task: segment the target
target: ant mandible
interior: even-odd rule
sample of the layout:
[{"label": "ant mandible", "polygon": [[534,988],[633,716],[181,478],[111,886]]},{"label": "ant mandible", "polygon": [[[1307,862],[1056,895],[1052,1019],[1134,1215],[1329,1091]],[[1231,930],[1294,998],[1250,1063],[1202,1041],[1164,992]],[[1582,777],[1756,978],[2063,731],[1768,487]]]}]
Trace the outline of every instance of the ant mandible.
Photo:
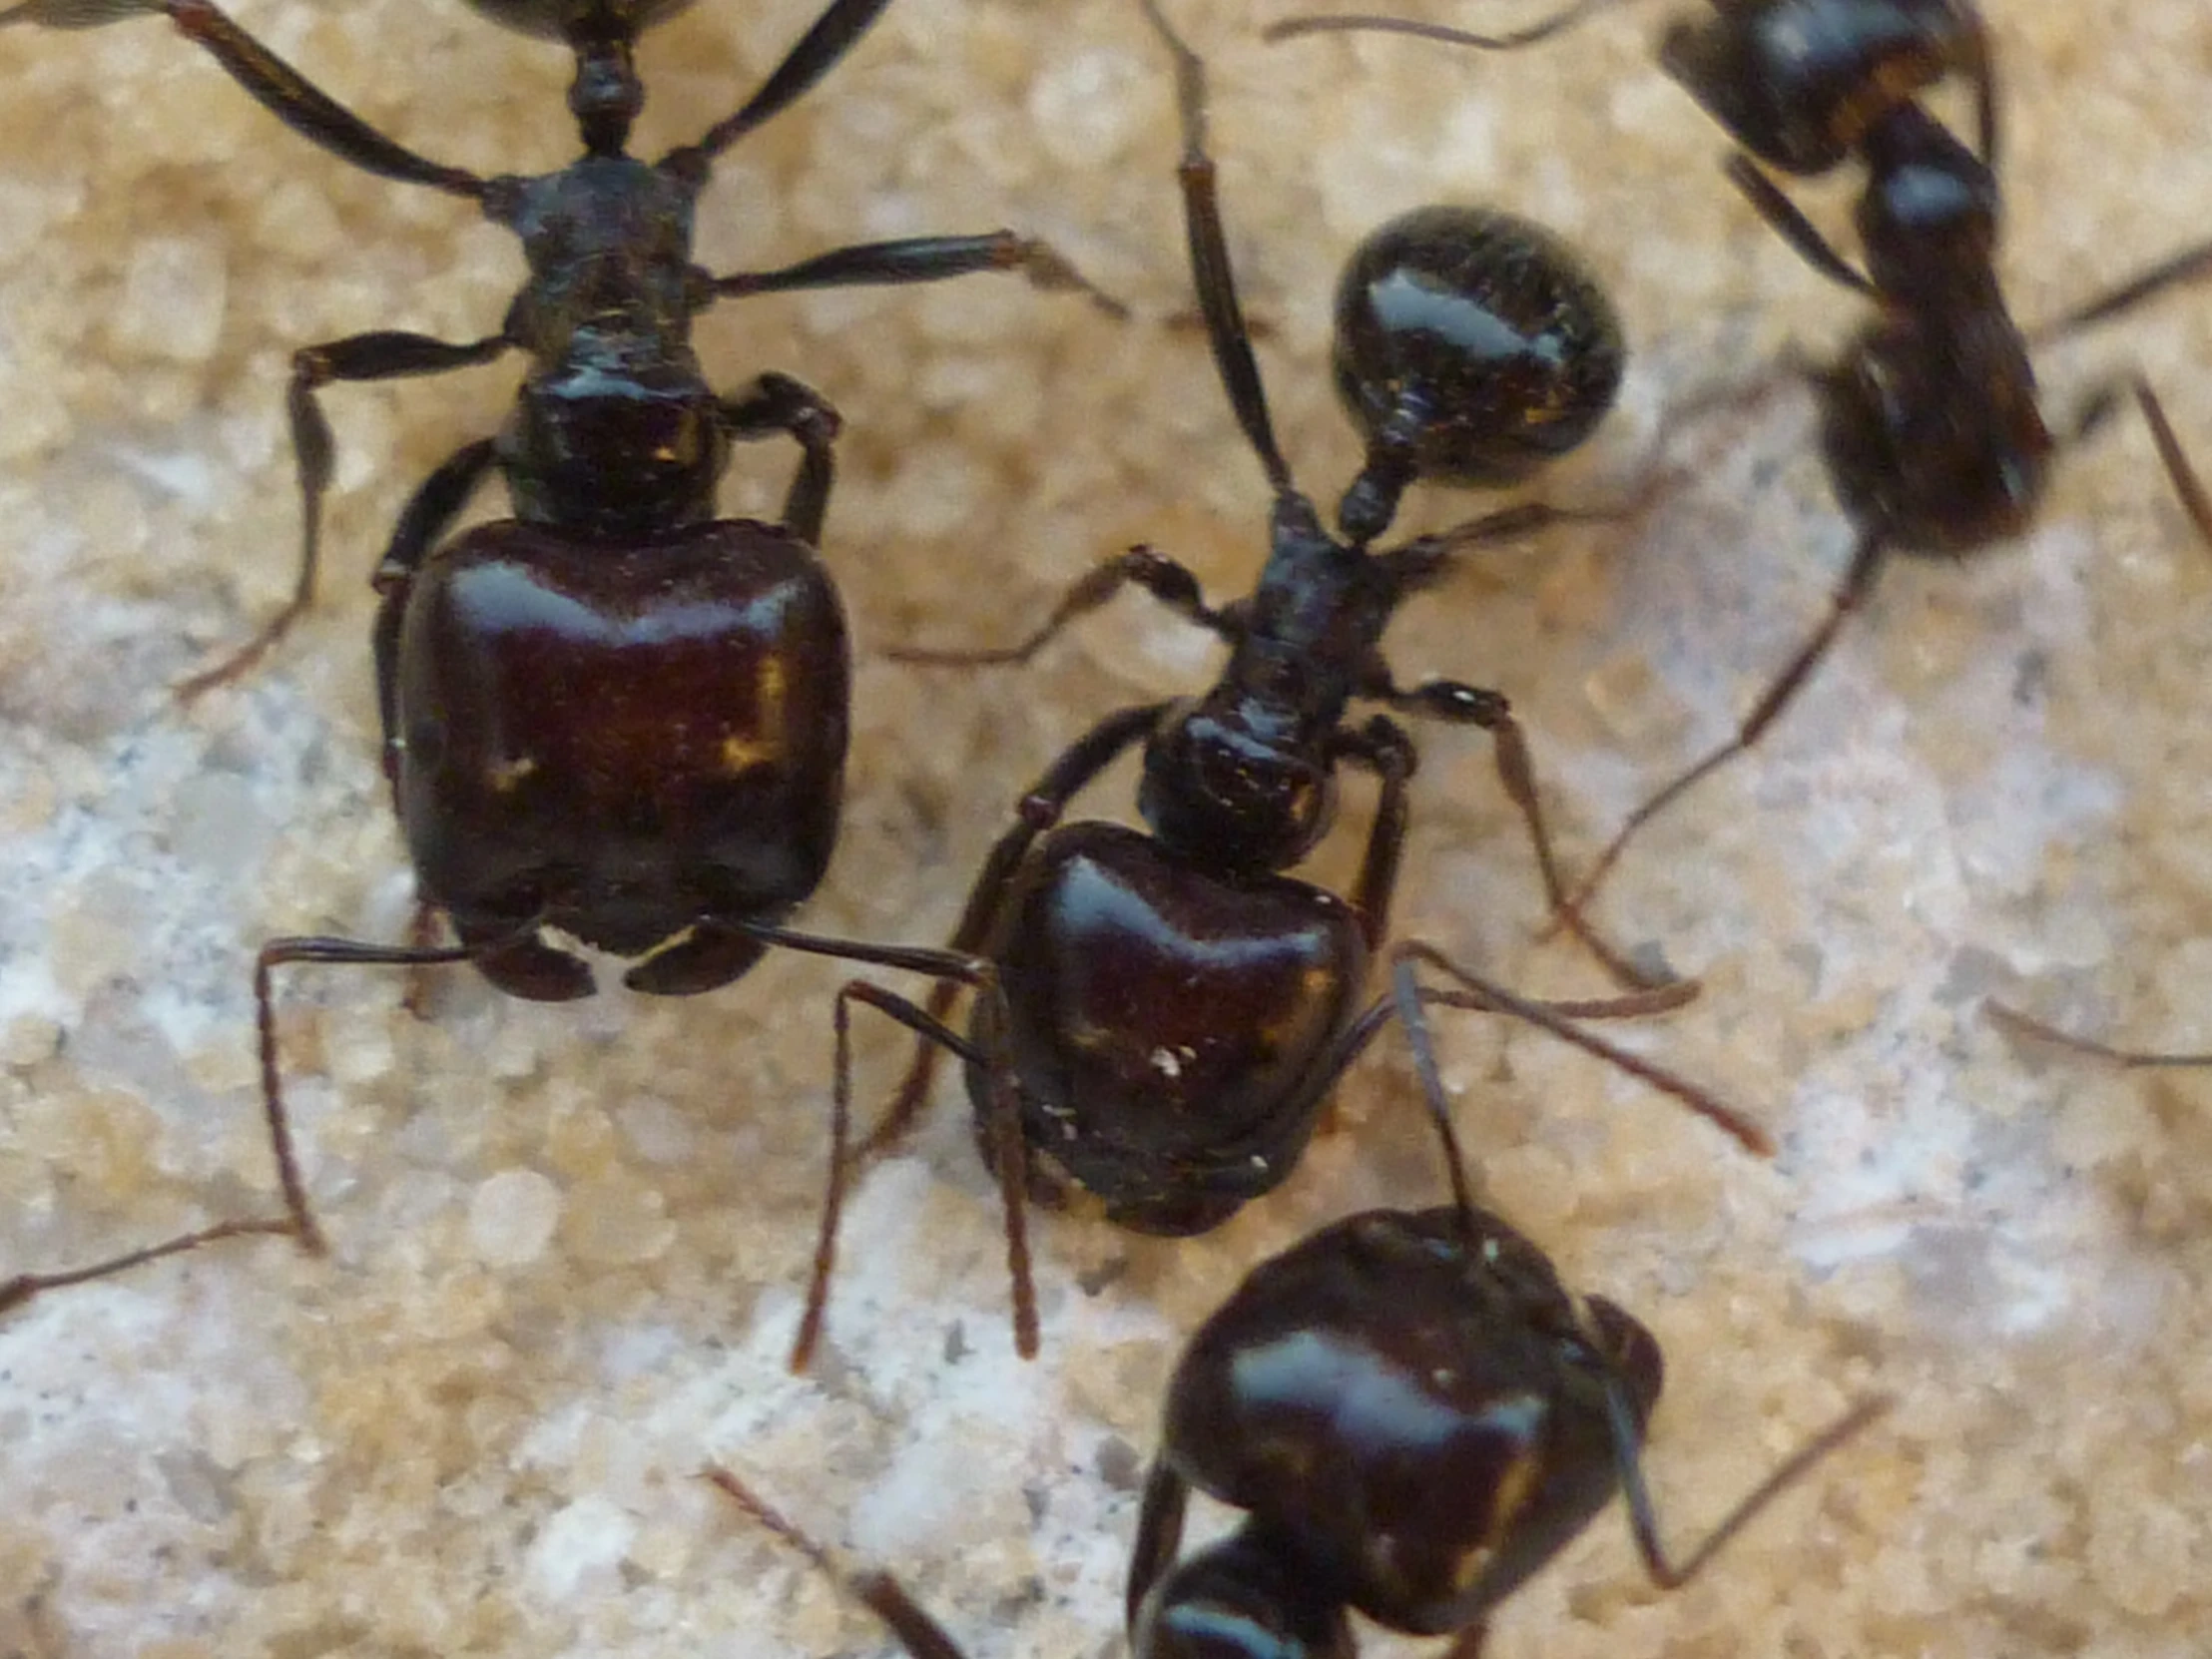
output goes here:
[{"label": "ant mandible", "polygon": [[[1892,1406],[1888,1395],[1867,1395],[1783,1461],[1683,1556],[1665,1549],[1642,1467],[1642,1440],[1662,1385],[1662,1350],[1645,1326],[1607,1299],[1572,1294],[1536,1245],[1474,1201],[1419,1007],[1430,1000],[1404,957],[1393,972],[1392,999],[1412,1041],[1417,1073],[1450,1180],[1451,1203],[1427,1210],[1373,1210],[1325,1229],[1256,1268],[1188,1342],[1169,1386],[1161,1445],[1145,1484],[1124,1605],[1133,1659],[1354,1659],[1350,1609],[1407,1635],[1453,1636],[1452,1659],[1476,1659],[1491,1611],[1572,1540],[1619,1491],[1646,1571],[1665,1590],[1686,1584],[1767,1505]],[[856,1594],[916,1659],[959,1659],[961,1650],[888,1573],[848,1571],[734,1474],[716,1466],[705,1476]],[[1247,1513],[1230,1537],[1180,1560],[1184,1517],[1193,1487]]]},{"label": "ant mandible", "polygon": [[[1725,173],[1764,221],[1818,272],[1881,307],[1835,364],[1809,371],[1822,414],[1822,449],[1833,488],[1859,541],[1824,617],[1757,700],[1733,737],[1677,775],[1629,816],[1574,891],[1560,919],[1571,925],[1642,828],[1759,740],[1808,682],[1849,616],[1863,608],[1890,556],[1960,557],[2013,540],[2033,521],[2058,443],[2038,407],[2028,339],[2010,317],[1993,267],[2001,202],[1995,173],[2000,121],[1992,44],[1970,0],[1715,0],[1715,16],[1669,27],[1659,62],[1740,145]],[[1864,273],[1834,249],[1763,168],[1801,176],[1820,175],[1856,158],[1869,170],[1855,218],[1867,261]],[[2071,436],[2086,435],[2130,392],[2147,420],[2163,464],[2199,534],[2212,542],[2212,507],[2151,387],[2138,373],[2099,391],[2078,416]],[[1321,15],[1274,26],[1269,37],[1373,28],[1484,49],[1518,48],[1547,38],[1622,0],[1584,0],[1540,24],[1499,38],[1390,18]],[[2032,334],[2044,343],[2130,308],[2167,287],[2201,275],[2212,253],[2175,258]],[[1918,101],[1922,92],[1954,73],[1973,85],[1977,144],[1970,150]]]},{"label": "ant mandible", "polygon": [[[1101,565],[1072,589],[1038,631],[1009,651],[893,653],[906,661],[961,665],[1025,661],[1065,626],[1132,584],[1231,646],[1223,676],[1204,697],[1126,707],[1098,722],[1045,770],[986,858],[948,948],[996,963],[1002,998],[979,1006],[965,1043],[943,1024],[959,986],[940,978],[925,1010],[906,1010],[921,1043],[894,1101],[854,1153],[835,1152],[814,1287],[793,1359],[804,1367],[821,1331],[846,1174],[898,1138],[919,1111],[940,1049],[964,1056],[977,1110],[992,1110],[985,1050],[1003,1053],[1015,1069],[1032,1191],[1046,1203],[1088,1194],[1117,1225],[1164,1236],[1205,1232],[1287,1177],[1317,1125],[1328,1091],[1378,1027],[1358,1006],[1371,959],[1385,937],[1407,825],[1413,741],[1387,714],[1351,724],[1351,700],[1481,728],[1494,738],[1497,773],[1527,826],[1550,896],[1560,899],[1524,737],[1502,694],[1443,679],[1400,688],[1380,647],[1396,606],[1440,578],[1461,548],[1581,514],[1526,505],[1385,550],[1371,549],[1416,477],[1505,482],[1580,441],[1609,404],[1620,373],[1619,339],[1609,305],[1557,242],[1504,216],[1431,208],[1384,227],[1355,256],[1338,297],[1337,380],[1369,434],[1369,455],[1329,534],[1279,451],[1228,256],[1206,137],[1205,66],[1149,3],[1146,13],[1174,56],[1184,147],[1179,172],[1194,283],[1223,387],[1274,492],[1269,558],[1250,597],[1215,608],[1186,568],[1146,545]],[[1376,774],[1381,800],[1350,900],[1280,873],[1307,855],[1328,827],[1341,766]],[[1122,754],[1142,746],[1141,832],[1110,823],[1059,824],[1072,798]],[[1695,987],[1652,988],[1593,939],[1592,946],[1640,995],[1571,1012],[1641,1012],[1679,1004]],[[1476,1005],[1558,1025],[1556,1017],[1427,955]],[[1661,1084],[1758,1152],[1770,1147],[1763,1132],[1706,1094],[1672,1078]],[[983,1149],[1003,1178],[1007,1147],[993,1137]],[[1624,1064],[1620,1052],[1575,1032],[1569,1038]]]},{"label": "ant mandible", "polygon": [[[333,442],[315,395],[325,384],[439,373],[523,351],[532,366],[500,433],[464,444],[424,480],[404,507],[378,569],[374,648],[385,768],[414,866],[421,912],[450,920],[458,945],[397,947],[322,937],[277,938],[260,950],[255,974],[266,1113],[288,1220],[228,1223],[85,1270],[0,1285],[0,1305],[232,1236],[289,1232],[310,1252],[323,1248],[297,1171],[278,1087],[270,976],[288,962],[409,965],[467,961],[510,995],[557,1001],[592,993],[591,969],[545,930],[638,960],[624,983],[649,994],[695,994],[734,981],[774,944],[982,983],[972,958],[818,938],[779,925],[821,882],[836,835],[848,724],[849,650],[841,604],[817,552],[830,491],[837,412],[798,379],[771,372],[734,395],[710,387],[690,340],[693,318],[726,296],[857,284],[903,284],[1008,269],[1118,310],[1046,246],[1008,232],[854,245],[780,270],[715,276],[691,262],[694,208],[718,156],[812,89],[879,17],[889,0],[832,0],[749,101],[702,136],[649,164],[626,151],[644,96],[632,54],[639,33],[677,8],[667,0],[472,0],[498,24],[567,43],[577,63],[569,100],[586,153],[551,175],[481,177],[418,157],[343,110],[207,0],[20,0],[0,21],[75,28],[164,14],[289,128],[360,169],[469,200],[522,239],[530,274],[497,332],[463,344],[397,330],[362,333],[297,352],[287,397],[305,519],[294,598],[242,651],[180,688],[189,697],[241,674],[285,632],[310,599]],[[718,517],[716,496],[734,442],[788,434],[802,451],[779,524]],[[444,538],[492,470],[505,479],[515,515]]]}]

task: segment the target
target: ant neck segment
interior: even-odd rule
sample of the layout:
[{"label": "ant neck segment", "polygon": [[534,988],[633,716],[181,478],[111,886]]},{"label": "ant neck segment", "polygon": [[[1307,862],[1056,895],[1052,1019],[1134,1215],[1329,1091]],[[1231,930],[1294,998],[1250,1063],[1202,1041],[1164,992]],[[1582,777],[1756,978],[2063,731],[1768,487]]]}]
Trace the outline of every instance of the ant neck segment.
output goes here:
[{"label": "ant neck segment", "polygon": [[577,71],[569,93],[569,108],[576,119],[588,153],[595,156],[619,156],[625,152],[631,128],[644,103],[644,88],[636,72],[632,37],[626,34],[576,35],[570,43],[576,55]]}]

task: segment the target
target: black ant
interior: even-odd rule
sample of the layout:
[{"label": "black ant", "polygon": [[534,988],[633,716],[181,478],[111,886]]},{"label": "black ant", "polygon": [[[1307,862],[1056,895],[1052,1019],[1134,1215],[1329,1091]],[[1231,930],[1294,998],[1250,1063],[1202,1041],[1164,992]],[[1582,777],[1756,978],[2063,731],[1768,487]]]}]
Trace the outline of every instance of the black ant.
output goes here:
[{"label": "black ant", "polygon": [[[982,1050],[1003,1051],[1016,1071],[1032,1193],[1048,1204],[1087,1194],[1119,1226],[1177,1237],[1211,1229],[1293,1170],[1335,1081],[1374,1034],[1382,1015],[1358,1012],[1362,985],[1387,927],[1407,824],[1414,743],[1387,714],[1351,724],[1352,699],[1490,732],[1501,782],[1526,823],[1550,895],[1560,897],[1523,733],[1501,693],[1441,679],[1401,689],[1382,655],[1381,637],[1400,602],[1437,581],[1464,547],[1581,514],[1527,505],[1377,552],[1405,488],[1421,476],[1494,483],[1519,478],[1584,437],[1611,401],[1621,363],[1611,307],[1555,240],[1504,216],[1432,208],[1389,224],[1356,253],[1337,299],[1336,379],[1369,435],[1368,462],[1345,495],[1331,536],[1279,451],[1229,261],[1207,144],[1204,65],[1148,2],[1146,13],[1175,56],[1184,150],[1179,172],[1197,297],[1226,394],[1274,492],[1269,558],[1252,595],[1217,609],[1188,570],[1148,545],[1132,549],[1082,579],[1027,641],[1005,651],[894,652],[905,661],[961,665],[1025,661],[1063,628],[1132,584],[1232,648],[1222,679],[1204,697],[1138,705],[1110,713],[1051,763],[985,859],[949,948],[996,963],[1003,1001],[979,1008],[966,1043],[943,1025],[958,988],[944,978],[908,1020],[923,1039],[893,1103],[853,1154],[835,1153],[816,1282],[793,1362],[804,1367],[820,1334],[846,1171],[899,1137],[921,1108],[940,1048],[963,1055],[979,1112],[991,1101]],[[1329,825],[1341,766],[1377,776],[1381,802],[1350,900],[1280,873],[1311,851]],[[1686,1001],[1694,985],[1653,988],[1593,939],[1592,946],[1640,996],[1545,1010],[1457,972],[1469,1002],[1537,1020],[1620,1063],[1629,1057],[1558,1025],[1559,1013],[1646,1012]],[[1142,746],[1141,831],[1105,823],[1059,824],[1071,799],[1128,750]],[[1766,1135],[1703,1092],[1671,1079],[1660,1083],[1758,1152]],[[1003,1177],[1008,1146],[994,1140],[983,1149]]]},{"label": "black ant", "polygon": [[[79,1273],[12,1282],[0,1302],[238,1235],[289,1231],[310,1251],[322,1247],[295,1165],[277,1084],[270,975],[287,962],[416,965],[468,961],[504,992],[541,1001],[590,995],[592,970],[546,929],[638,961],[624,981],[638,991],[682,996],[728,984],[774,944],[982,983],[972,959],[811,937],[780,926],[822,880],[836,833],[848,724],[849,652],[841,603],[817,553],[831,486],[837,412],[796,378],[770,372],[734,395],[713,390],[689,342],[693,318],[726,296],[858,284],[904,284],[1007,269],[1118,310],[1045,246],[1010,233],[910,239],[844,248],[780,270],[716,276],[691,263],[693,210],[716,158],[813,88],[879,17],[889,0],[832,0],[750,100],[699,138],[650,164],[626,152],[645,95],[632,58],[639,33],[676,9],[666,0],[476,0],[495,23],[567,43],[577,63],[569,98],[585,155],[544,177],[481,177],[415,156],[335,104],[207,0],[20,0],[0,21],[75,28],[164,14],[289,128],[360,169],[469,200],[522,239],[531,274],[497,332],[463,344],[395,330],[363,333],[297,352],[287,398],[305,518],[294,598],[240,653],[180,688],[187,697],[240,675],[281,636],[309,602],[333,443],[315,393],[329,383],[434,374],[524,351],[532,366],[500,433],[466,443],[429,474],[404,507],[373,581],[382,598],[373,634],[385,768],[414,866],[422,914],[448,917],[458,945],[402,948],[320,937],[275,939],[260,951],[255,971],[266,1110],[289,1220],[225,1224]],[[802,451],[779,524],[717,517],[716,494],[734,443],[781,434]],[[444,539],[470,497],[496,468],[516,514]]]},{"label": "black ant", "polygon": [[[1837,363],[1809,371],[1822,411],[1822,447],[1834,492],[1858,531],[1858,544],[1824,618],[1755,703],[1734,737],[1686,769],[1631,814],[1571,896],[1563,921],[1586,904],[1638,830],[1721,767],[1750,749],[1804,687],[1850,615],[1863,608],[1890,556],[1962,557],[2012,540],[2032,522],[2058,443],[2039,410],[2028,339],[2010,318],[1993,267],[2001,202],[1995,171],[2000,121],[1992,46],[1972,0],[1715,0],[1715,16],[1669,27],[1659,62],[1741,146],[1725,173],[1765,222],[1818,272],[1881,307]],[[1864,273],[1835,249],[1763,169],[1818,176],[1856,158],[1869,172],[1855,218],[1867,261]],[[1313,16],[1274,26],[1269,37],[1376,28],[1488,50],[1539,42],[1620,0],[1583,0],[1547,21],[1499,38],[1378,16]],[[2137,374],[2091,398],[2072,432],[2083,436],[2113,410],[2119,390],[2132,393],[2193,524],[2212,542],[2212,507],[2151,387]],[[2185,254],[2034,333],[2049,342],[2200,275],[2212,255]],[[1921,93],[1953,74],[1972,85],[1977,142],[1971,151],[1918,102]]]},{"label": "black ant", "polygon": [[[1474,1659],[1491,1611],[1578,1535],[1618,1491],[1648,1575],[1664,1590],[1685,1585],[1768,1504],[1891,1407],[1888,1395],[1867,1396],[1783,1461],[1679,1559],[1664,1548],[1642,1467],[1642,1440],[1662,1386],[1662,1350],[1644,1325],[1609,1300],[1572,1294],[1536,1245],[1474,1202],[1418,1005],[1429,1000],[1404,958],[1393,973],[1393,1000],[1408,1032],[1453,1199],[1431,1210],[1372,1210],[1329,1227],[1257,1267],[1188,1342],[1169,1386],[1160,1448],[1146,1480],[1124,1604],[1133,1658],[1350,1659],[1356,1650],[1348,1610],[1409,1635],[1454,1635],[1454,1659]],[[840,1571],[833,1559],[727,1469],[706,1476],[840,1581],[881,1618],[914,1659],[956,1659],[960,1649],[887,1573]],[[1179,1560],[1187,1501],[1194,1487],[1247,1514],[1229,1538]]]}]

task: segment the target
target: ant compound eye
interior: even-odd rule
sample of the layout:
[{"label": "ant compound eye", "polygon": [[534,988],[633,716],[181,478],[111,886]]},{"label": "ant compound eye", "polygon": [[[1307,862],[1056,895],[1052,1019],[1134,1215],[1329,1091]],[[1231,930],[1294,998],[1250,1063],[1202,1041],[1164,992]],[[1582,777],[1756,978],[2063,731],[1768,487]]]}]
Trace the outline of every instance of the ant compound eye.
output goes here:
[{"label": "ant compound eye", "polygon": [[1622,375],[1624,353],[1618,319],[1608,299],[1567,245],[1530,221],[1478,209],[1442,206],[1416,210],[1379,229],[1354,252],[1336,297],[1334,367],[1339,393],[1370,444],[1370,467],[1395,462],[1421,477],[1462,485],[1510,484],[1582,443],[1613,403]]}]

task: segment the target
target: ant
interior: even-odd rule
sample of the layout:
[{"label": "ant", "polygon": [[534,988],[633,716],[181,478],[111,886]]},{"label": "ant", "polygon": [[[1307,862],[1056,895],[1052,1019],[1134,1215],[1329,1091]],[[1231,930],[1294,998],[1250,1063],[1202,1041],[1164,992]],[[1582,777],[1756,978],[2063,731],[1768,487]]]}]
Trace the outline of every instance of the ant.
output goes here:
[{"label": "ant", "polygon": [[[1635,834],[1722,766],[1749,751],[1802,690],[1893,555],[1955,559],[2017,538],[2034,518],[2059,442],[2042,418],[2028,350],[2127,309],[2212,266],[2212,251],[2180,256],[2029,335],[2012,321],[1993,268],[2001,201],[1995,172],[2000,128],[1993,46],[1971,0],[1716,0],[1713,17],[1673,23],[1660,46],[1660,64],[1739,145],[1724,172],[1763,220],[1816,271],[1881,308],[1835,364],[1806,369],[1821,407],[1823,452],[1834,492],[1859,534],[1856,549],[1822,619],[1754,704],[1734,737],[1688,767],[1631,813],[1575,890],[1558,920],[1571,926]],[[1800,176],[1822,175],[1856,158],[1869,174],[1855,217],[1866,258],[1863,272],[1827,241],[1764,169]],[[2150,385],[2137,374],[2092,396],[2069,435],[2084,437],[2130,392],[2148,423],[2163,464],[2199,534],[2212,543],[2212,505]],[[1485,37],[1437,26],[1370,16],[1312,16],[1273,26],[1268,38],[1370,28],[1488,50],[1518,48],[1558,33],[1620,0],[1586,0],[1511,36]],[[1954,74],[1972,86],[1977,140],[1971,150],[1919,103],[1920,94]]]},{"label": "ant", "polygon": [[[817,553],[831,487],[838,413],[798,379],[770,372],[735,394],[711,387],[689,341],[693,318],[726,296],[845,285],[914,283],[1003,269],[1120,310],[1045,245],[1005,232],[854,245],[776,271],[714,275],[691,263],[693,211],[717,158],[821,81],[879,17],[889,0],[831,0],[752,98],[698,139],[649,164],[626,149],[644,98],[632,51],[641,32],[678,8],[667,0],[473,0],[494,23],[567,43],[577,63],[569,98],[585,154],[544,177],[481,177],[418,157],[339,107],[207,0],[20,0],[0,21],[70,28],[164,14],[290,129],[365,171],[466,199],[521,238],[531,273],[497,332],[463,344],[395,330],[362,333],[297,352],[287,397],[305,519],[294,598],[242,651],[180,688],[186,698],[238,676],[279,639],[310,600],[333,443],[315,394],[326,384],[440,373],[523,351],[531,367],[501,432],[462,445],[421,483],[403,509],[373,580],[381,599],[373,637],[385,769],[416,873],[422,930],[442,912],[459,943],[395,947],[323,937],[276,938],[259,952],[255,972],[265,1108],[288,1221],[230,1223],[72,1274],[14,1281],[0,1303],[239,1235],[288,1232],[313,1254],[324,1248],[296,1168],[278,1086],[271,972],[290,962],[423,966],[467,961],[505,993],[558,1001],[592,994],[592,969],[546,930],[637,960],[623,982],[642,993],[692,995],[740,978],[772,944],[986,984],[989,965],[937,950],[903,950],[798,934],[781,924],[820,884],[836,834],[848,725],[850,653],[840,601]],[[734,443],[782,435],[801,450],[779,524],[717,517],[716,493]],[[471,496],[496,468],[515,514],[445,539]]]},{"label": "ant", "polygon": [[[1541,1249],[1474,1201],[1419,1006],[1429,1000],[1405,957],[1393,972],[1392,998],[1410,1036],[1428,1112],[1450,1180],[1451,1203],[1431,1209],[1370,1211],[1326,1228],[1257,1267],[1188,1342],[1169,1386],[1161,1443],[1145,1484],[1124,1604],[1133,1659],[1203,1654],[1349,1659],[1356,1651],[1348,1609],[1407,1635],[1453,1636],[1453,1659],[1475,1659],[1491,1611],[1577,1536],[1618,1490],[1647,1573],[1663,1589],[1681,1588],[1765,1507],[1892,1406],[1889,1395],[1867,1395],[1781,1462],[1696,1545],[1678,1558],[1664,1547],[1641,1463],[1646,1427],[1662,1387],[1663,1354],[1647,1328],[1611,1301],[1570,1293]],[[830,1556],[725,1468],[709,1468],[705,1476],[850,1589],[917,1659],[957,1659],[960,1649],[887,1573],[843,1573]],[[1179,1560],[1186,1507],[1194,1487],[1247,1514],[1229,1538]]]},{"label": "ant", "polygon": [[[1357,1005],[1372,956],[1384,939],[1407,827],[1414,742],[1388,714],[1348,721],[1353,698],[1489,732],[1501,783],[1525,822],[1549,895],[1563,903],[1523,733],[1501,693],[1443,679],[1401,688],[1381,653],[1382,635],[1400,602],[1440,580],[1463,548],[1583,515],[1541,505],[1514,506],[1454,530],[1373,550],[1417,478],[1502,484],[1579,443],[1612,402],[1622,353],[1611,306],[1559,243],[1519,221],[1463,209],[1424,209],[1382,228],[1354,257],[1337,296],[1336,383],[1368,434],[1368,456],[1328,531],[1279,450],[1229,259],[1206,137],[1205,66],[1149,2],[1145,12],[1175,58],[1183,147],[1179,176],[1197,300],[1228,401],[1274,492],[1268,560],[1250,596],[1216,608],[1186,567],[1141,545],[1085,575],[1027,640],[1004,651],[895,651],[900,661],[961,666],[1025,662],[1065,627],[1132,585],[1232,648],[1223,676],[1202,698],[1144,703],[1110,713],[1066,749],[1030,788],[984,861],[948,950],[995,963],[1001,1000],[978,1007],[965,1042],[944,1024],[960,987],[947,977],[903,1017],[921,1039],[894,1100],[856,1150],[835,1152],[814,1284],[793,1360],[804,1368],[821,1333],[846,1173],[899,1138],[920,1110],[940,1051],[963,1055],[976,1108],[990,1110],[983,1050],[1005,1053],[1016,1074],[1032,1196],[1049,1204],[1089,1195],[1118,1226],[1170,1237],[1206,1232],[1287,1177],[1316,1128],[1329,1090],[1379,1025]],[[1375,774],[1381,799],[1350,899],[1282,874],[1316,846],[1331,819],[1340,767]],[[1150,832],[1099,822],[1060,824],[1071,799],[1131,748],[1144,752],[1137,807]],[[1574,1013],[1648,1012],[1688,1000],[1694,984],[1655,987],[1587,933],[1592,950],[1637,994]],[[1565,1034],[1556,1017],[1427,955],[1481,1008],[1501,1008]],[[1770,1147],[1765,1134],[1694,1086],[1661,1083],[1757,1152]],[[1003,1178],[1008,1145],[993,1139],[983,1150]],[[1629,1058],[1576,1032],[1571,1039],[1620,1062]]]}]

